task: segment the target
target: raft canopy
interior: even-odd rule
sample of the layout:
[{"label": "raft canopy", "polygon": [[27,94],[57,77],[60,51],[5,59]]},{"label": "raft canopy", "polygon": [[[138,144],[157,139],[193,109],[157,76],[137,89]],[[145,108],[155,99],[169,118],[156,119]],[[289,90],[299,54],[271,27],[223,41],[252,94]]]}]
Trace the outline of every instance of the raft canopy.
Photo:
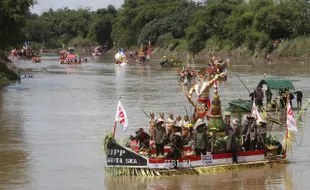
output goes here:
[{"label": "raft canopy", "polygon": [[268,89],[277,90],[286,89],[290,89],[295,90],[294,86],[291,80],[287,79],[279,78],[267,78],[269,79],[265,79],[261,80],[257,87],[261,87],[265,84],[270,88]]}]

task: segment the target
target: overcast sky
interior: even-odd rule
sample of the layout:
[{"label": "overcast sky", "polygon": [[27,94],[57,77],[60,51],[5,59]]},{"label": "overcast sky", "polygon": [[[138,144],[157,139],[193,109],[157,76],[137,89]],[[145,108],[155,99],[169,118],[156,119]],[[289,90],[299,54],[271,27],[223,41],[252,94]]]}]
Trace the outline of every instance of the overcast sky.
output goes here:
[{"label": "overcast sky", "polygon": [[56,9],[61,8],[67,7],[71,9],[75,9],[83,7],[90,7],[93,9],[91,10],[96,10],[99,8],[107,8],[107,6],[111,4],[112,5],[117,9],[123,4],[124,0],[37,0],[38,2],[39,3],[32,8],[31,7],[31,11],[34,13],[40,14],[50,8]]}]

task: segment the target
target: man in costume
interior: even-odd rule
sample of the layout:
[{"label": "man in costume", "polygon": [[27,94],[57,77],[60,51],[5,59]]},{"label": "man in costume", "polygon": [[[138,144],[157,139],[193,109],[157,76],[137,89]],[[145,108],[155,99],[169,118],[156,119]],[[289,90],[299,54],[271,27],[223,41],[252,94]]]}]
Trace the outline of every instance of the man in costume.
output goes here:
[{"label": "man in costume", "polygon": [[182,127],[183,123],[182,119],[180,115],[178,115],[176,116],[176,120],[175,124],[180,127]]},{"label": "man in costume", "polygon": [[157,119],[154,114],[155,113],[151,111],[149,117],[150,115],[148,123],[149,125],[149,130],[151,138],[151,140],[154,140],[154,133],[155,123]]},{"label": "man in costume", "polygon": [[204,104],[206,112],[207,111],[210,109],[210,104],[211,104],[209,96],[210,90],[210,89],[214,83],[219,77],[219,75],[215,75],[214,78],[209,77],[209,80],[206,79],[206,76],[205,69],[202,69],[202,70],[198,72],[197,79],[198,77],[198,83],[193,86],[190,90],[188,98],[191,99],[192,97],[193,92],[195,91],[198,97],[197,102],[200,104]]},{"label": "man in costume", "polygon": [[175,127],[175,122],[173,113],[169,113],[169,116],[167,120],[166,121],[166,127],[167,133],[170,133],[173,129],[174,125]]},{"label": "man in costume", "polygon": [[189,128],[190,120],[189,122],[189,117],[186,113],[186,115],[184,115],[184,120],[182,122],[182,127],[187,128]]},{"label": "man in costume", "polygon": [[158,121],[164,121],[165,123],[164,113],[163,112],[159,112],[159,116]]}]

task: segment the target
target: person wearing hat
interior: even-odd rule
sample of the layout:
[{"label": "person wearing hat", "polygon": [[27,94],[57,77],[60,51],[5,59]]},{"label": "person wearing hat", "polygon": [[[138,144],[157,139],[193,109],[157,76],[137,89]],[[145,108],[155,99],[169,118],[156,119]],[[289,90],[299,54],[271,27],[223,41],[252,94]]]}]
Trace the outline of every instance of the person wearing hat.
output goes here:
[{"label": "person wearing hat", "polygon": [[144,149],[149,149],[149,145],[150,135],[148,133],[144,132],[143,128],[139,128],[136,132],[136,141],[140,142],[139,143],[139,148],[141,149],[146,148]]},{"label": "person wearing hat", "polygon": [[261,87],[257,87],[257,90],[256,88],[254,95],[255,103],[258,107],[260,111],[261,110],[263,105],[263,102],[264,94]]},{"label": "person wearing hat", "polygon": [[232,123],[232,128],[236,136],[237,139],[240,135],[239,121],[236,119],[234,119]]},{"label": "person wearing hat", "polygon": [[202,155],[206,155],[206,153],[208,145],[208,135],[206,131],[205,132],[206,124],[202,121],[200,121],[198,120],[195,126],[194,139],[194,146],[196,155],[199,156],[202,154]]},{"label": "person wearing hat", "polygon": [[189,133],[189,128],[187,128],[183,127],[182,130],[182,135],[183,145],[188,145],[192,144],[190,143],[191,141],[191,137]]},{"label": "person wearing hat", "polygon": [[226,147],[228,151],[232,153],[232,163],[238,163],[237,158],[237,153],[236,155],[238,147],[236,136],[236,135],[233,128],[231,127],[229,127],[228,130],[228,137]]},{"label": "person wearing hat", "polygon": [[272,95],[272,93],[270,89],[269,90],[269,86],[265,92],[266,98],[266,106],[268,106],[271,102],[273,93]]},{"label": "person wearing hat", "polygon": [[229,132],[229,128],[231,127],[230,121],[231,117],[231,113],[230,112],[226,112],[224,113],[225,119],[224,117],[225,125],[225,136],[228,136]]},{"label": "person wearing hat", "polygon": [[245,150],[246,151],[250,150],[250,135],[249,131],[252,124],[253,126],[254,121],[254,117],[250,115],[246,115],[246,119],[243,124],[242,133],[242,145]]},{"label": "person wearing hat", "polygon": [[158,121],[155,125],[154,133],[154,137],[156,150],[156,156],[163,155],[164,155],[164,144],[165,132],[164,121]]},{"label": "person wearing hat", "polygon": [[297,95],[297,107],[300,109],[302,106],[302,99],[303,95],[301,91],[301,89],[297,89],[299,90],[293,93]]},{"label": "person wearing hat", "polygon": [[250,142],[250,145],[249,150],[251,150],[252,151],[257,149],[257,127],[254,117],[252,118],[254,119],[249,119],[254,122],[249,122],[249,127],[246,135],[246,139],[245,142]]},{"label": "person wearing hat", "polygon": [[177,160],[181,157],[183,150],[183,143],[182,136],[181,132],[182,128],[178,126],[174,126],[173,129],[173,134],[171,140],[171,147],[166,157],[167,158],[173,158],[174,160],[174,168],[177,168]]},{"label": "person wearing hat", "polygon": [[257,133],[257,145],[258,143],[257,148],[260,149],[264,149],[265,147],[265,143],[267,132],[267,125],[266,121],[262,120],[263,121],[260,121],[258,126]]}]

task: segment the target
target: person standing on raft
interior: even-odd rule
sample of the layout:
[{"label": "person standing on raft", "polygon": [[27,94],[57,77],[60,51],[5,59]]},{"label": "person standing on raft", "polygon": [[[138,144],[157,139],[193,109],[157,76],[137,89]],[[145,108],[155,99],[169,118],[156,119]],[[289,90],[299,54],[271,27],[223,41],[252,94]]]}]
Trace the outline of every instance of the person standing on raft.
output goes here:
[{"label": "person standing on raft", "polygon": [[199,71],[197,76],[198,80],[198,83],[196,84],[190,89],[188,98],[191,99],[192,97],[193,92],[195,91],[198,97],[197,102],[200,104],[204,104],[206,110],[209,110],[211,105],[210,98],[209,99],[210,89],[214,83],[219,77],[220,76],[216,74],[214,77],[215,78],[209,77],[209,80],[205,79],[207,78],[206,76],[205,69],[203,69]]}]

